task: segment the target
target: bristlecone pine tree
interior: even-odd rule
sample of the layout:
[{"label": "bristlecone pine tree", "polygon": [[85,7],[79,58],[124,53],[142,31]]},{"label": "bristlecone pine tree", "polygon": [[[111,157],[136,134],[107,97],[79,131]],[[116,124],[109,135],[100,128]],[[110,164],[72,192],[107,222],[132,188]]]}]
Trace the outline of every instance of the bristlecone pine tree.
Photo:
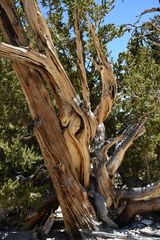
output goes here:
[{"label": "bristlecone pine tree", "polygon": [[[14,70],[18,77],[29,107],[34,123],[34,132],[39,144],[44,158],[45,164],[52,180],[63,215],[66,231],[72,239],[77,239],[80,233],[84,230],[96,230],[99,226],[98,222],[100,221],[111,227],[116,228],[118,224],[125,224],[137,214],[145,211],[160,210],[160,184],[155,184],[142,189],[136,189],[132,190],[116,188],[115,183],[115,175],[123,160],[125,154],[127,150],[133,143],[144,131],[144,126],[146,119],[140,121],[136,124],[127,128],[121,135],[107,141],[106,142],[104,121],[109,114],[116,96],[116,80],[112,71],[112,67],[103,53],[100,42],[97,35],[95,26],[88,21],[88,25],[93,43],[97,54],[97,60],[92,60],[95,67],[100,74],[102,82],[102,91],[100,101],[96,109],[92,111],[90,100],[90,95],[83,56],[83,50],[80,29],[79,30],[80,20],[78,10],[75,3],[74,16],[74,28],[76,36],[76,47],[78,62],[78,66],[81,76],[82,100],[77,94],[68,76],[61,63],[57,54],[48,28],[35,1],[33,0],[23,0],[22,5],[31,30],[39,49],[33,49],[26,38],[23,28],[23,25],[18,17],[15,6],[12,0],[0,0],[0,26],[4,39],[6,43],[0,43],[0,56],[12,60]],[[114,150],[111,155],[107,154],[114,145]],[[51,92],[55,102],[51,101]]]}]

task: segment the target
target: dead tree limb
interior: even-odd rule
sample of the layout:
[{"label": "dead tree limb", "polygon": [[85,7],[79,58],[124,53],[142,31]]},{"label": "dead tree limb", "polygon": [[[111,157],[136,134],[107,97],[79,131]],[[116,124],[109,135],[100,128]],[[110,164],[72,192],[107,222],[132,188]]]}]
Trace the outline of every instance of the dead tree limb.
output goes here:
[{"label": "dead tree limb", "polygon": [[127,150],[133,143],[137,138],[143,134],[145,130],[144,125],[146,121],[146,118],[145,120],[136,125],[131,127],[128,132],[121,135],[124,135],[124,141],[123,139],[119,145],[118,145],[113,154],[108,162],[107,166],[108,172],[109,170],[109,175],[115,176],[114,175],[120,166],[124,157],[125,154]]},{"label": "dead tree limb", "polygon": [[124,226],[132,221],[137,214],[141,214],[147,212],[160,211],[160,198],[156,198],[148,201],[143,200],[137,201],[133,201],[131,200],[127,201],[126,206],[123,212],[121,213],[116,221],[119,225],[120,226]]},{"label": "dead tree limb", "polygon": [[114,99],[115,99],[117,86],[115,78],[113,74],[112,67],[110,63],[107,60],[106,56],[103,54],[101,46],[97,34],[96,36],[95,27],[91,24],[89,22],[89,26],[91,33],[91,37],[92,35],[94,45],[98,56],[99,62],[100,63],[96,64],[100,66],[96,68],[100,71],[102,82],[102,87],[101,100],[95,111],[95,113],[98,123],[99,124],[103,123],[103,122],[109,114],[111,110]]},{"label": "dead tree limb", "polygon": [[138,201],[143,200],[145,201],[152,200],[152,199],[160,197],[160,183],[153,183],[155,184],[147,185],[146,187],[130,189],[124,189],[119,192],[117,196],[119,200],[124,199],[128,199],[134,201]]},{"label": "dead tree limb", "polygon": [[74,21],[74,27],[76,36],[76,40],[77,52],[78,62],[81,78],[82,91],[83,95],[84,105],[87,109],[90,109],[90,102],[89,91],[86,72],[83,56],[83,53],[82,38],[80,31],[80,20],[79,11],[76,6],[74,12],[75,23]]}]

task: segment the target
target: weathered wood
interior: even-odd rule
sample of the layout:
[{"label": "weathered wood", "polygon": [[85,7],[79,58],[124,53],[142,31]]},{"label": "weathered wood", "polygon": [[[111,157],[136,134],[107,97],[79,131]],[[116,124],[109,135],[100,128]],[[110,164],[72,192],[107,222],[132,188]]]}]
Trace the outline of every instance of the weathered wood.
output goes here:
[{"label": "weathered wood", "polygon": [[160,198],[156,198],[151,200],[146,201],[144,200],[136,201],[128,200],[125,208],[119,216],[117,220],[115,221],[117,222],[119,226],[124,226],[130,222],[137,214],[141,214],[147,212],[159,211],[160,209]]},{"label": "weathered wood", "polygon": [[55,218],[53,210],[50,215],[46,221],[43,227],[42,228],[42,232],[46,235],[49,233],[52,227],[54,222],[54,216]]},{"label": "weathered wood", "polygon": [[[115,175],[123,160],[126,152],[133,143],[144,131],[144,126],[146,119],[139,123],[126,129],[121,136],[112,139],[106,145],[104,121],[110,112],[115,98],[117,85],[111,66],[103,52],[95,27],[89,23],[92,39],[98,58],[98,62],[93,60],[94,65],[100,73],[102,81],[102,89],[101,100],[94,113],[91,110],[85,65],[83,55],[83,46],[80,31],[80,18],[78,10],[75,5],[75,10],[74,14],[78,64],[80,70],[83,100],[78,96],[69,78],[58,57],[47,25],[39,9],[36,1],[32,0],[23,0],[22,3],[30,28],[33,33],[37,45],[37,49],[33,49],[29,44],[25,36],[25,34],[18,18],[15,6],[12,0],[0,0],[0,27],[6,43],[0,43],[0,56],[7,58],[12,60],[14,69],[18,77],[29,107],[34,123],[33,130],[41,149],[45,163],[54,185],[59,203],[62,210],[66,230],[71,237],[77,239],[79,233],[86,230],[92,230],[96,228],[96,215],[94,210],[88,199],[89,193],[94,199],[94,204],[100,219],[109,226],[116,227],[114,223],[108,216],[108,208],[114,208],[120,216],[119,218],[127,216],[128,221],[136,214],[148,210],[159,209],[160,188],[158,184],[154,187],[137,190],[115,189]],[[46,213],[46,204],[42,209],[29,219],[28,226],[31,227]],[[90,143],[94,139],[93,149],[95,158],[93,170],[91,167],[89,149],[91,148]],[[48,232],[53,224],[54,218],[52,214],[43,228],[44,232]],[[58,113],[58,115],[55,110],[48,91],[48,86],[51,90],[52,96],[54,97]],[[90,180],[91,170],[95,180],[95,185],[91,191]],[[115,149],[112,156],[108,156],[108,150],[115,144]]]},{"label": "weathered wood", "polygon": [[111,64],[109,63],[106,57],[103,53],[98,37],[96,35],[95,31],[95,27],[91,24],[89,22],[89,25],[95,48],[99,59],[99,63],[97,64],[96,62],[97,70],[101,71],[100,72],[102,81],[102,89],[101,100],[95,111],[98,123],[99,124],[103,123],[103,122],[109,114],[111,110],[112,106],[116,96],[117,86],[115,77],[114,77]]},{"label": "weathered wood", "polygon": [[[38,141],[44,157],[47,168],[52,179],[63,214],[66,230],[71,236],[77,235],[79,229],[87,228],[91,229],[94,228],[94,212],[87,198],[84,190],[82,190],[81,186],[76,176],[76,174],[71,164],[71,158],[68,149],[61,131],[60,125],[55,112],[48,93],[43,82],[40,71],[34,70],[31,62],[30,67],[26,66],[23,63],[19,64],[14,58],[13,67],[18,76],[22,88],[28,103],[33,119],[37,119],[42,123],[39,125],[34,127],[34,133]],[[4,34],[6,36],[6,41],[13,44],[14,42],[10,37],[6,29],[11,28],[14,33],[11,37],[16,36],[16,45],[21,46],[28,46],[28,43],[23,36],[23,33],[19,34],[21,27],[16,26],[20,24],[15,11],[13,12],[14,7],[11,1],[7,2],[3,0],[0,4],[1,9],[3,14],[0,15],[1,25],[7,22],[8,25],[3,28]],[[12,12],[13,17],[10,21],[8,14]],[[26,53],[24,49],[20,52]],[[41,59],[45,59],[44,58],[41,54]]]},{"label": "weathered wood", "polygon": [[143,120],[143,121],[139,123],[134,126],[131,126],[126,132],[126,129],[122,135],[124,135],[123,139],[117,147],[107,163],[107,168],[110,176],[111,174],[113,177],[120,166],[124,158],[124,156],[129,147],[130,147],[137,138],[143,134],[145,130],[144,125],[146,121],[146,119]]},{"label": "weathered wood", "polygon": [[[84,186],[87,187],[89,186],[90,160],[88,149],[90,141],[95,135],[96,131],[97,123],[96,119],[94,115],[90,109],[81,108],[81,101],[78,96],[73,87],[63,67],[60,62],[55,50],[48,28],[34,0],[28,1],[24,0],[23,3],[24,9],[29,22],[30,26],[36,37],[38,43],[40,42],[46,54],[48,61],[47,65],[51,64],[52,71],[51,76],[58,87],[58,93],[61,99],[64,104],[65,110],[60,114],[64,117],[62,125],[65,119],[65,127],[67,121],[68,128],[64,130],[65,140],[71,156],[72,163],[76,169]],[[79,133],[77,136],[76,134],[79,129]],[[64,114],[68,114],[65,118]],[[79,126],[83,126],[81,130]],[[67,112],[67,106],[69,107]],[[75,122],[77,123],[75,128]],[[76,157],[72,154],[76,154]]]},{"label": "weathered wood", "polygon": [[41,205],[39,206],[38,210],[35,211],[27,216],[24,221],[23,225],[23,229],[25,230],[29,230],[34,228],[36,224],[37,224],[42,221],[43,217],[45,217],[45,215],[50,213],[51,211],[53,212],[58,209],[59,203],[56,195],[55,195],[42,201]]},{"label": "weathered wood", "polygon": [[114,187],[114,184],[112,180],[109,176],[106,166],[105,162],[101,163],[100,161],[97,171],[96,180],[97,178],[97,187],[99,192],[105,197],[106,201],[107,208],[110,208],[115,198],[115,195],[113,187]]},{"label": "weathered wood", "polygon": [[85,108],[89,109],[91,108],[90,103],[89,90],[88,85],[86,71],[83,56],[83,51],[82,38],[79,27],[80,27],[80,20],[79,11],[77,7],[78,6],[75,6],[74,15],[75,20],[74,25],[74,27],[76,35],[76,41],[77,51],[78,63],[81,77],[82,93],[83,93],[84,107],[87,107]]},{"label": "weathered wood", "polygon": [[156,198],[160,197],[160,183],[158,182],[159,183],[150,184],[144,187],[129,189],[116,189],[117,194],[117,198],[120,200],[123,199],[129,199],[135,201],[145,200],[146,201]]}]

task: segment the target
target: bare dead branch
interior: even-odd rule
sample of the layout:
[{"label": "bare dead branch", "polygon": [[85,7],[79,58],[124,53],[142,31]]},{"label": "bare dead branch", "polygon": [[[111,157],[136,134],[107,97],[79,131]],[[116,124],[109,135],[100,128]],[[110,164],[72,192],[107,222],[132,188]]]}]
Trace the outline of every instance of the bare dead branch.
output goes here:
[{"label": "bare dead branch", "polygon": [[160,12],[160,8],[158,6],[157,8],[153,8],[144,10],[140,15],[142,16],[143,15],[147,13],[158,12],[156,11]]},{"label": "bare dead branch", "polygon": [[12,60],[16,60],[20,62],[27,63],[25,64],[35,63],[34,65],[38,67],[42,66],[46,66],[45,65],[47,61],[45,60],[47,60],[46,56],[42,54],[35,51],[30,51],[25,48],[13,46],[12,45],[1,42],[0,45],[0,56],[3,57],[8,58]]},{"label": "bare dead branch", "polygon": [[23,29],[22,25],[17,17],[16,15],[15,17],[16,10],[14,5],[13,2],[9,1],[1,0],[0,3],[0,27],[1,29],[6,42],[16,46],[28,46],[29,44],[28,40],[26,39],[24,30]]},{"label": "bare dead branch", "polygon": [[96,68],[100,71],[102,82],[102,89],[101,100],[95,111],[96,119],[97,117],[98,124],[101,124],[109,114],[111,110],[114,99],[115,99],[117,86],[115,78],[113,74],[112,67],[110,63],[107,60],[106,56],[104,56],[100,43],[98,36],[96,35],[95,28],[92,24],[89,23],[89,27],[91,32],[91,34],[93,41],[99,60],[99,67]]},{"label": "bare dead branch", "polygon": [[133,201],[138,201],[142,200],[146,201],[151,200],[155,198],[160,197],[160,182],[152,184],[146,186],[146,187],[130,189],[126,189],[120,190],[120,192],[117,191],[117,195],[119,200],[122,199],[129,199]]},{"label": "bare dead branch", "polygon": [[57,196],[53,195],[55,196],[52,196],[43,200],[41,203],[41,205],[37,210],[32,213],[31,213],[26,217],[24,221],[23,228],[26,230],[32,229],[40,220],[41,222],[42,217],[44,217],[48,211],[52,209],[52,211],[54,211],[58,208],[59,204],[57,197]]},{"label": "bare dead branch", "polygon": [[[81,112],[79,106],[74,104],[73,100],[77,95],[64,69],[62,65],[59,60],[55,50],[51,36],[46,23],[42,16],[36,3],[34,0],[28,1],[24,0],[22,3],[24,8],[25,13],[28,19],[30,26],[36,37],[37,42],[41,49],[45,52],[47,57],[47,61],[46,65],[47,67],[50,62],[51,69],[52,68],[54,72],[55,73],[50,75],[50,78],[47,78],[52,89],[54,93],[60,95],[57,100],[60,112],[62,126],[68,124],[67,117],[72,114],[70,113],[72,112],[71,107],[75,108]],[[66,99],[66,92],[68,96]]]},{"label": "bare dead branch", "polygon": [[76,43],[77,51],[78,63],[80,71],[81,79],[82,89],[84,104],[87,109],[90,109],[89,89],[88,87],[86,71],[83,56],[83,47],[81,37],[79,26],[80,24],[80,19],[78,10],[75,6],[74,14],[75,20],[74,25],[76,37]]},{"label": "bare dead branch", "polygon": [[46,221],[42,228],[42,232],[46,235],[49,233],[53,225],[55,216],[54,217],[54,212],[52,211],[50,215]]},{"label": "bare dead branch", "polygon": [[117,220],[116,221],[119,225],[120,226],[124,226],[130,222],[130,221],[134,219],[134,217],[138,214],[140,214],[148,212],[159,211],[160,209],[160,198],[154,198],[154,199],[146,201],[144,200],[137,201],[133,201],[131,200],[127,201],[126,206],[120,215],[119,215]]},{"label": "bare dead branch", "polygon": [[144,10],[138,17],[138,20],[135,22],[138,23],[143,15],[149,13],[155,12],[159,12],[160,10],[160,9],[158,6],[157,8],[153,8]]},{"label": "bare dead branch", "polygon": [[[44,19],[41,14],[37,4],[36,5],[36,1],[32,0],[29,1],[26,0],[22,1],[21,2],[28,20],[30,25],[31,29],[35,35],[36,36],[36,40],[39,46],[43,48],[44,51],[46,46],[47,48],[46,42],[46,38],[49,42],[51,47],[54,49],[54,47],[53,43],[52,38],[45,20]],[[40,51],[42,50],[41,48]]]},{"label": "bare dead branch", "polygon": [[124,139],[124,137],[125,136],[121,135],[119,136],[118,136],[114,138],[108,140],[109,144],[108,142],[102,149],[103,158],[105,159],[106,158],[108,154],[107,154],[109,149],[118,142]]},{"label": "bare dead branch", "polygon": [[[91,117],[85,113],[84,114],[84,110],[80,108],[80,101],[79,101],[76,93],[68,77],[66,72],[63,67],[56,53],[50,34],[46,23],[41,14],[35,1],[33,0],[29,1],[25,0],[23,2],[24,9],[29,22],[31,28],[36,36],[38,42],[40,41],[43,48],[46,53],[47,58],[50,65],[54,70],[54,74],[52,74],[57,85],[58,85],[58,88],[62,93],[60,98],[65,100],[67,104],[64,104],[73,107],[76,112],[83,118],[84,122],[90,122],[90,125],[94,128],[93,125],[95,125],[95,119],[93,122],[93,113]],[[95,130],[94,129],[93,135],[95,134]],[[71,112],[70,108],[69,110],[69,114]],[[87,128],[90,129],[89,125]],[[46,67],[49,64],[47,63]],[[90,139],[90,133],[88,136],[89,136]]]},{"label": "bare dead branch", "polygon": [[89,26],[93,40],[93,41],[95,48],[96,51],[100,62],[102,64],[107,63],[107,59],[105,55],[104,57],[104,54],[103,54],[99,39],[97,35],[96,34],[95,26],[88,21],[89,22]]},{"label": "bare dead branch", "polygon": [[146,119],[141,122],[137,124],[134,126],[130,127],[130,129],[126,131],[125,130],[124,139],[117,147],[109,161],[108,164],[107,168],[109,172],[109,175],[114,175],[120,166],[123,160],[125,154],[127,150],[133,143],[137,138],[143,134],[145,130],[144,125],[146,121]]}]

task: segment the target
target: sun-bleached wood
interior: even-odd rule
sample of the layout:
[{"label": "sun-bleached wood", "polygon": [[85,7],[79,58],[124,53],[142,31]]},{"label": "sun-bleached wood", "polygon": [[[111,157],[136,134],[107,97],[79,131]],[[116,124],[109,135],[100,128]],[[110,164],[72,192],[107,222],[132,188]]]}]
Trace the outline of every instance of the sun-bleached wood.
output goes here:
[{"label": "sun-bleached wood", "polygon": [[[12,66],[18,77],[30,110],[32,117],[38,124],[34,126],[34,133],[37,139],[41,149],[47,169],[52,180],[63,215],[66,230],[72,238],[76,239],[80,229],[83,230],[87,229],[91,230],[97,228],[97,221],[96,214],[101,221],[105,222],[108,226],[117,227],[113,220],[108,217],[108,209],[113,209],[117,212],[117,216],[128,216],[129,210],[140,203],[144,203],[144,209],[147,209],[146,201],[154,203],[160,196],[160,188],[159,183],[153,186],[139,189],[119,189],[115,188],[115,176],[124,158],[125,154],[128,149],[138,137],[144,133],[146,118],[138,123],[126,129],[121,135],[107,141],[105,138],[105,127],[103,123],[110,112],[115,99],[117,86],[111,65],[104,54],[94,25],[88,21],[88,25],[91,33],[91,37],[97,54],[98,61],[92,60],[95,67],[100,73],[102,84],[101,100],[94,112],[91,111],[91,107],[87,77],[83,55],[83,42],[81,38],[81,32],[79,27],[81,19],[78,9],[75,7],[74,12],[74,24],[76,40],[76,46],[78,63],[77,66],[80,72],[83,99],[80,99],[58,57],[47,25],[35,0],[22,0],[25,15],[27,19],[37,45],[36,50],[31,46],[26,38],[25,33],[18,17],[15,6],[12,0],[0,0],[0,26],[5,42],[0,44],[0,56],[12,60]],[[48,232],[54,220],[52,215],[44,227],[44,231]],[[115,149],[110,157],[108,151],[115,144]],[[49,92],[54,97],[57,113],[55,110],[55,106],[52,101]],[[31,220],[31,226],[37,221],[37,214],[35,219]],[[90,203],[89,198],[92,199],[93,205]],[[152,210],[156,206],[152,203]],[[151,206],[147,210],[151,210]]]}]

